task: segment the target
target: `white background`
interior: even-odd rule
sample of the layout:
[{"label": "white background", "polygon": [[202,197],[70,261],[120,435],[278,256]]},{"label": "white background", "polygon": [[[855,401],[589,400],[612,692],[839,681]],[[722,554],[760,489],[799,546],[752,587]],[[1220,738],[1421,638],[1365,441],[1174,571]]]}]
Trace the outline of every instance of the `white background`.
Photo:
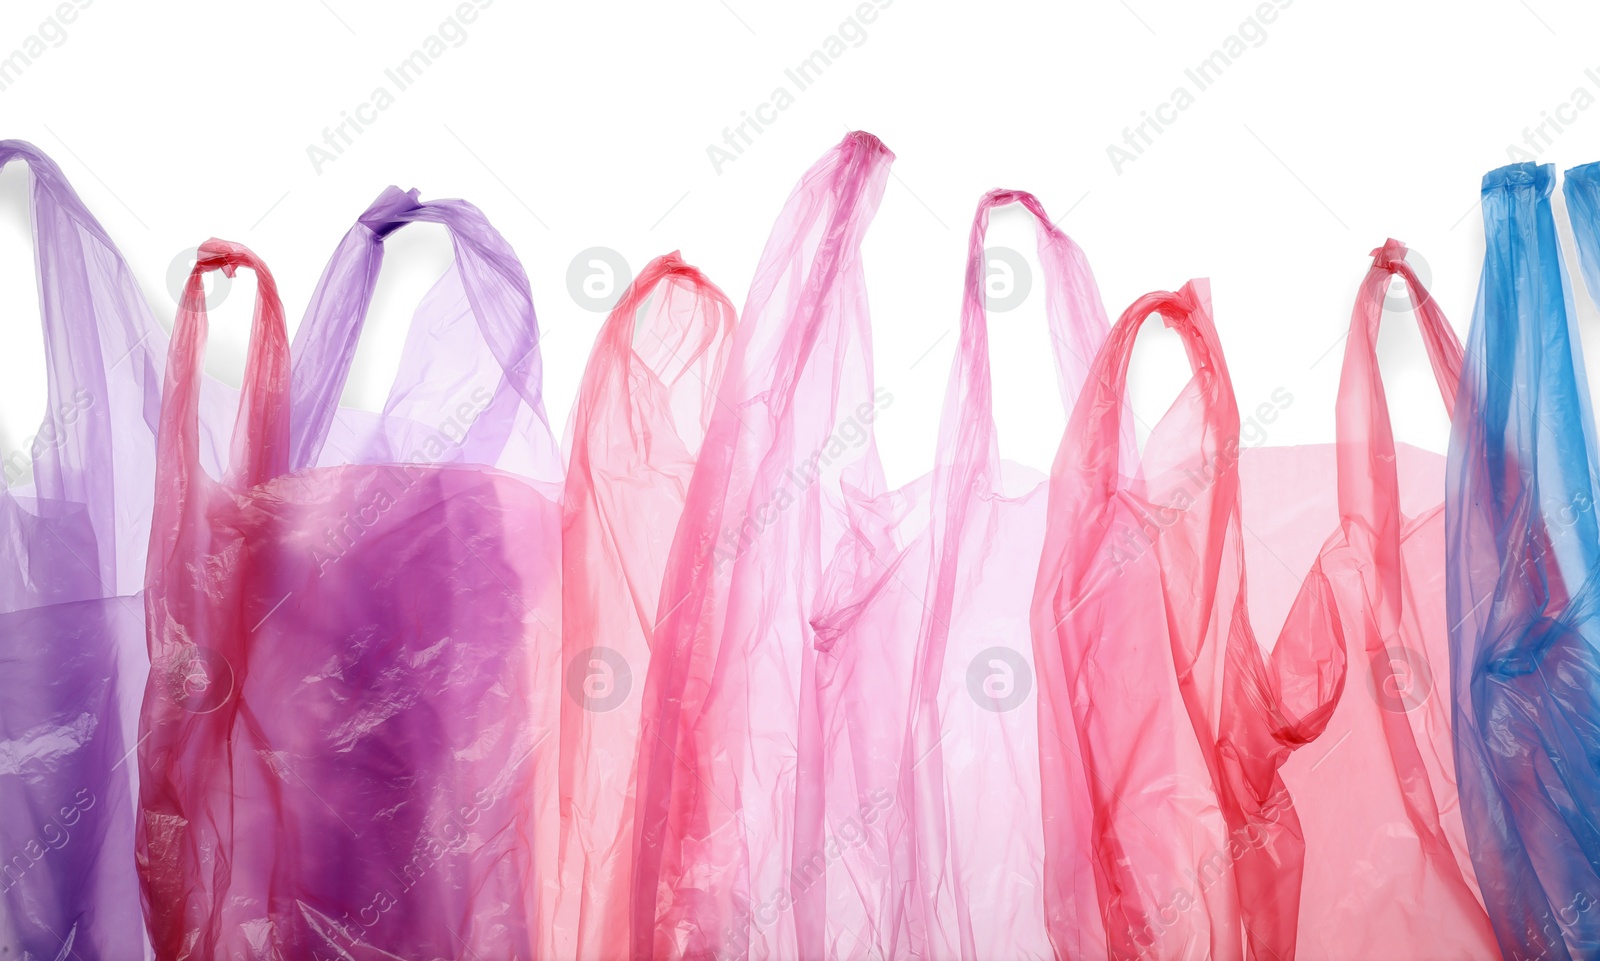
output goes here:
[{"label": "white background", "polygon": [[[678,248],[741,304],[763,243],[792,184],[849,127],[876,132],[899,156],[866,250],[879,381],[896,399],[878,423],[878,442],[892,483],[927,470],[953,351],[970,217],[980,194],[999,185],[1033,190],[1089,255],[1112,317],[1141,293],[1208,275],[1241,406],[1247,410],[1285,386],[1295,401],[1266,434],[1272,444],[1331,440],[1341,340],[1370,250],[1392,234],[1426,256],[1437,296],[1464,337],[1482,253],[1478,182],[1524,134],[1584,89],[1600,98],[1600,7],[1563,0],[1420,2],[1294,0],[1223,73],[1137,160],[1116,171],[1106,150],[1171,94],[1256,11],[1257,0],[1100,0],[971,4],[897,0],[734,162],[714,171],[706,149],[759,105],[856,10],[856,0],[532,4],[497,0],[334,161],[316,171],[306,149],[362,102],[456,10],[456,0],[281,0],[271,3],[94,1],[0,93],[0,137],[27,138],[55,157],[119,244],[165,324],[176,309],[165,278],[176,255],[213,235],[248,243],[274,267],[294,324],[328,256],[354,219],[387,183],[478,203],[517,249],[529,274],[544,336],[547,405],[559,431],[601,318],[568,295],[568,265],[586,247],[614,248],[638,271],[651,257]],[[9,451],[38,425],[45,405],[22,166],[0,173],[0,436]],[[1062,428],[1036,284],[1033,298],[992,320],[1003,454],[1044,468]],[[376,311],[347,400],[378,407],[412,306],[450,258],[444,234],[415,227],[390,240]],[[1384,355],[1400,438],[1442,451],[1447,425],[1408,314],[1385,327]],[[1187,374],[1175,339],[1152,323],[1136,358],[1135,411],[1151,423]],[[237,383],[254,284],[243,273],[214,313],[210,368]],[[1563,167],[1600,158],[1600,105],[1591,106],[1537,155]],[[40,32],[59,0],[6,0],[0,7],[0,59]],[[997,217],[989,242],[1031,251],[1032,227],[1022,215]]]}]

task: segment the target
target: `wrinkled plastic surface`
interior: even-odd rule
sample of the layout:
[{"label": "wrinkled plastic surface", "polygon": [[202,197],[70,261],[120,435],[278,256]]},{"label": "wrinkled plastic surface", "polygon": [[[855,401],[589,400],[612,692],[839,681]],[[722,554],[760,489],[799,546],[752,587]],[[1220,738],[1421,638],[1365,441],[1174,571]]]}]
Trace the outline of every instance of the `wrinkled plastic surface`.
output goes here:
[{"label": "wrinkled plastic surface", "polygon": [[[1176,293],[1152,293],[1135,302],[1114,326],[1073,411],[1053,469],[1044,551],[1033,602],[1032,628],[1039,681],[1047,926],[1059,957],[1293,959],[1305,852],[1298,818],[1279,769],[1292,750],[1318,736],[1345,684],[1345,663],[1325,584],[1296,600],[1268,657],[1257,643],[1247,606],[1241,499],[1239,414],[1211,316],[1208,286],[1195,280]],[[1194,374],[1153,431],[1135,465],[1119,454],[1128,364],[1137,328],[1157,312],[1183,340]]]},{"label": "wrinkled plastic surface", "polygon": [[819,750],[801,693],[816,666],[809,618],[824,564],[849,528],[842,493],[847,486],[871,496],[884,488],[880,469],[861,422],[880,407],[871,383],[870,334],[859,243],[882,194],[892,155],[876,137],[852,132],[809,171],[789,199],[760,260],[667,563],[642,708],[632,905],[632,958],[797,957],[802,933],[822,930],[821,904],[795,892],[797,872],[822,843],[796,826],[816,824],[813,813],[797,811],[797,785],[819,777]]},{"label": "wrinkled plastic surface", "polygon": [[[309,467],[292,473],[290,356],[275,286],[264,266],[243,247],[213,240],[202,247],[178,314],[163,394],[146,596],[151,671],[141,718],[139,864],[152,941],[160,959],[255,957],[528,958],[544,915],[538,892],[539,798],[555,790],[541,785],[535,752],[555,731],[535,714],[535,691],[555,689],[559,643],[558,508],[547,492],[506,471],[430,461]],[[239,266],[255,271],[259,294],[229,467],[219,481],[201,469],[197,434],[198,378],[206,330],[202,275]],[[536,352],[501,378],[539,420]],[[537,342],[530,304],[520,335]],[[511,296],[526,300],[526,281],[513,279]]]},{"label": "wrinkled plastic surface", "polygon": [[149,526],[159,368],[149,343],[165,341],[120,253],[51,160],[26,142],[0,140],[0,166],[19,159],[31,169],[30,199],[47,367],[48,408],[38,431],[5,455],[5,488],[0,494],[0,817],[0,957],[140,958],[146,951],[132,850],[135,765],[129,762],[145,673],[140,578]]},{"label": "wrinkled plastic surface", "polygon": [[736,311],[723,293],[675,253],[651,261],[628,288],[600,330],[581,384],[569,434],[570,453],[563,505],[563,621],[560,782],[560,898],[555,919],[558,958],[622,958],[628,957],[634,829],[634,793],[641,702],[664,568],[731,344]]},{"label": "wrinkled plastic surface", "polygon": [[[1378,364],[1377,338],[1391,279],[1404,279],[1444,405],[1453,410],[1463,351],[1441,310],[1405,260],[1406,246],[1392,239],[1373,253],[1374,261],[1359,290],[1351,321],[1337,403],[1338,528],[1322,547],[1304,592],[1332,591],[1349,671],[1342,696],[1315,744],[1290,756],[1282,769],[1305,835],[1305,873],[1298,935],[1304,957],[1462,959],[1499,957],[1473,874],[1457,794],[1448,691],[1449,649],[1446,629],[1444,456],[1409,447],[1396,448]],[[1316,501],[1318,491],[1301,487],[1293,496]]]},{"label": "wrinkled plastic surface", "polygon": [[[1600,808],[1600,638],[1594,618],[1600,555],[1595,516],[1595,438],[1571,299],[1550,202],[1555,168],[1525,162],[1489,172],[1482,183],[1486,254],[1453,423],[1447,490],[1448,569],[1455,735],[1463,810],[1473,863],[1503,956],[1551,959],[1591,958],[1600,950],[1600,835],[1594,815]],[[1581,169],[1568,182],[1568,198],[1586,269],[1593,271],[1595,194],[1592,173]]]},{"label": "wrinkled plastic surface", "polygon": [[1064,405],[1071,405],[1110,326],[1082,249],[1055,227],[1036,198],[1020,191],[995,191],[982,198],[971,230],[957,361],[950,378],[933,474],[875,499],[852,504],[853,535],[841,543],[813,623],[818,651],[814,681],[803,692],[814,708],[821,769],[800,784],[813,858],[803,892],[827,918],[801,945],[800,958],[1051,958],[1043,895],[1044,829],[1041,811],[1033,655],[1028,618],[1044,533],[1047,475],[1000,459],[994,418],[984,288],[985,240],[991,209],[1019,203],[1034,217],[1046,289],[1049,344]]}]

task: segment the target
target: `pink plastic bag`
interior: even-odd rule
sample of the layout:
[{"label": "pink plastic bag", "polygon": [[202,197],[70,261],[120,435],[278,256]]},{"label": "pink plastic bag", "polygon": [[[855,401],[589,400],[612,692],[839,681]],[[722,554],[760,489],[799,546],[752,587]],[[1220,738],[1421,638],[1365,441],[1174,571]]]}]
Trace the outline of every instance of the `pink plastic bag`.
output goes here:
[{"label": "pink plastic bag", "polygon": [[1437,304],[1405,261],[1406,246],[1392,239],[1379,249],[1361,287],[1352,317],[1339,393],[1337,461],[1339,528],[1322,549],[1309,583],[1328,581],[1335,599],[1350,671],[1342,697],[1315,745],[1294,755],[1283,767],[1305,837],[1305,883],[1301,894],[1300,939],[1307,957],[1443,959],[1496,958],[1499,953],[1469,859],[1456,784],[1452,733],[1445,575],[1444,456],[1394,443],[1375,345],[1391,278],[1404,278],[1446,408],[1454,408],[1463,350]]},{"label": "pink plastic bag", "polygon": [[[290,474],[289,361],[282,310],[271,275],[239,245],[208,241],[186,285],[169,356],[158,443],[156,512],[147,573],[146,602],[151,668],[141,723],[139,865],[152,941],[159,959],[273,957],[530,958],[539,915],[533,874],[535,773],[530,757],[541,740],[534,719],[535,691],[556,690],[555,671],[540,672],[539,650],[556,650],[560,636],[543,625],[538,610],[558,612],[556,559],[533,548],[557,534],[555,505],[531,484],[496,469],[422,462],[309,468]],[[202,274],[239,266],[256,272],[259,294],[230,466],[220,482],[201,471],[196,419],[206,323]]]},{"label": "pink plastic bag", "polygon": [[[1053,471],[1044,553],[1034,596],[1032,625],[1039,678],[1047,924],[1059,957],[1293,959],[1304,851],[1297,816],[1278,769],[1294,748],[1315,737],[1327,721],[1346,679],[1344,660],[1326,579],[1314,578],[1292,608],[1269,658],[1258,645],[1249,619],[1241,513],[1239,414],[1213,323],[1207,283],[1195,280],[1176,293],[1152,293],[1136,301],[1114,326],[1069,421]],[[1137,327],[1156,312],[1182,337],[1194,375],[1150,435],[1136,465],[1119,454],[1127,371]]]},{"label": "pink plastic bag", "polygon": [[634,830],[634,793],[641,701],[664,566],[727,357],[736,311],[721,291],[675,253],[651,261],[628,288],[599,333],[580,387],[570,430],[570,453],[563,508],[563,683],[560,766],[560,898],[554,920],[559,958],[624,958],[628,954]]},{"label": "pink plastic bag", "polygon": [[818,854],[805,870],[804,895],[827,919],[798,956],[823,958],[1050,958],[1042,889],[1044,856],[1030,608],[1045,532],[1048,476],[999,458],[993,414],[984,287],[984,245],[991,209],[1019,202],[1034,217],[1045,278],[1050,341],[1064,405],[1071,405],[1110,326],[1082,249],[1057,229],[1032,194],[996,190],[982,198],[971,230],[957,361],[951,374],[934,472],[901,489],[852,506],[853,536],[841,543],[825,592],[828,602],[813,620],[818,652],[814,686],[807,688],[823,758],[819,776],[802,781],[802,831]]},{"label": "pink plastic bag", "polygon": [[871,382],[870,335],[859,246],[884,188],[892,155],[876,137],[856,131],[805,174],[774,229],[755,276],[664,575],[644,697],[638,781],[632,936],[633,958],[798,957],[797,930],[820,931],[818,905],[794,899],[792,871],[812,855],[797,832],[797,784],[820,776],[820,746],[802,736],[813,727],[799,696],[816,664],[809,621],[823,566],[849,528],[843,501],[846,486],[872,496],[884,485],[862,421],[878,409]]}]

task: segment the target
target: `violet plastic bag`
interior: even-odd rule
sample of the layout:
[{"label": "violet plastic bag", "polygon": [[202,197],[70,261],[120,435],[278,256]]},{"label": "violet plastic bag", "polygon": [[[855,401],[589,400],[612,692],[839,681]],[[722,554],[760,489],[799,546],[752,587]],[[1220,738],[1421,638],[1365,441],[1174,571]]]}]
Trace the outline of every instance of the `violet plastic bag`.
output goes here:
[{"label": "violet plastic bag", "polygon": [[870,497],[883,488],[881,471],[860,421],[878,408],[871,382],[870,336],[859,244],[883,191],[892,155],[876,137],[855,131],[809,171],[791,196],[769,240],[754,279],[664,575],[642,707],[633,888],[632,958],[801,957],[800,933],[822,930],[821,904],[796,899],[792,872],[813,856],[815,839],[800,835],[797,824],[815,824],[810,812],[797,812],[797,785],[820,776],[819,747],[804,735],[815,728],[800,697],[817,660],[809,620],[823,565],[849,528],[842,497],[846,485]]},{"label": "violet plastic bag", "polygon": [[[540,920],[535,869],[538,784],[531,755],[552,730],[538,731],[535,690],[555,690],[558,636],[559,574],[555,553],[556,505],[534,484],[493,468],[426,462],[308,468],[291,473],[289,356],[281,306],[270,273],[242,246],[209,240],[189,278],[175,328],[161,410],[155,512],[146,590],[151,671],[141,721],[139,867],[157,958],[284,957],[528,958]],[[256,272],[259,295],[230,465],[220,482],[201,471],[196,424],[199,372],[206,328],[202,275],[243,265]],[[537,386],[536,353],[527,378],[508,378],[519,392]]]},{"label": "violet plastic bag", "polygon": [[993,413],[984,286],[984,243],[991,209],[1019,202],[1035,219],[1046,290],[1050,343],[1064,405],[1071,406],[1110,326],[1082,249],[1054,226],[1036,198],[1020,191],[995,191],[982,198],[971,230],[957,361],[950,378],[934,472],[901,489],[852,506],[853,535],[842,542],[824,594],[831,605],[814,616],[818,665],[805,695],[812,702],[822,759],[818,775],[800,782],[804,832],[819,855],[800,867],[807,884],[797,895],[826,916],[826,928],[802,943],[799,957],[1051,958],[1043,895],[1044,842],[1029,613],[1045,532],[1047,475],[999,458]]},{"label": "violet plastic bag", "polygon": [[721,291],[675,253],[651,261],[628,288],[598,334],[581,386],[569,433],[570,455],[563,503],[563,628],[560,781],[560,899],[554,920],[559,958],[624,958],[628,955],[634,832],[634,791],[642,696],[664,567],[727,357],[736,311]]},{"label": "violet plastic bag", "polygon": [[[1600,729],[1600,636],[1595,618],[1600,549],[1595,516],[1596,441],[1576,325],[1551,207],[1554,167],[1523,163],[1492,170],[1482,180],[1486,254],[1453,423],[1446,510],[1454,722],[1463,811],[1473,863],[1503,956],[1551,959],[1592,958],[1600,949]],[[1569,181],[1568,195],[1580,248],[1590,259],[1594,251],[1594,185],[1585,172]]]},{"label": "violet plastic bag", "polygon": [[[1074,408],[1053,469],[1045,545],[1033,601],[1032,626],[1039,683],[1047,927],[1059,957],[1289,959],[1294,956],[1303,850],[1297,816],[1279,770],[1291,750],[1318,735],[1344,685],[1344,658],[1327,589],[1311,590],[1295,603],[1268,658],[1254,637],[1246,597],[1244,527],[1241,521],[1239,414],[1211,316],[1208,285],[1195,280],[1176,293],[1152,293],[1133,303],[1113,328]],[[1128,363],[1138,325],[1156,312],[1182,337],[1194,375],[1150,435],[1135,467],[1119,454]]]},{"label": "violet plastic bag", "polygon": [[1307,957],[1439,959],[1495,958],[1500,955],[1472,873],[1457,790],[1448,691],[1449,644],[1446,620],[1444,456],[1395,443],[1377,359],[1377,337],[1389,284],[1396,275],[1405,280],[1444,404],[1453,409],[1463,352],[1438,305],[1405,262],[1406,246],[1392,239],[1379,249],[1358,293],[1347,341],[1337,409],[1338,528],[1322,548],[1303,591],[1332,590],[1349,669],[1344,692],[1313,748],[1295,752],[1282,768],[1305,836],[1305,876],[1298,936]]},{"label": "violet plastic bag", "polygon": [[[551,571],[536,597],[525,598],[544,638],[561,633],[556,559],[560,556],[561,459],[542,404],[539,331],[527,278],[514,251],[476,206],[458,199],[420,201],[417,190],[385,189],[346,234],[323,273],[293,342],[291,467],[383,464],[488,465],[512,472],[535,486],[547,505],[534,530],[518,544]],[[447,230],[455,259],[417,306],[386,403],[377,414],[335,405],[353,365],[356,347],[372,303],[387,237],[411,223],[436,223]],[[538,886],[530,917],[538,917],[544,952],[554,948],[555,885],[558,852],[557,779],[560,650],[555,643],[534,648],[533,675],[546,680],[532,706],[536,746],[530,745],[535,787],[529,797]],[[325,530],[323,551],[338,550],[364,523],[360,515]]]},{"label": "violet plastic bag", "polygon": [[146,947],[133,856],[135,765],[129,761],[146,669],[140,587],[150,516],[159,361],[150,345],[165,341],[117,248],[47,155],[21,141],[0,141],[0,166],[19,159],[31,168],[31,203],[47,368],[48,408],[40,430],[5,460],[5,489],[0,495],[0,541],[4,551],[0,596],[0,957],[123,959],[145,957]]}]

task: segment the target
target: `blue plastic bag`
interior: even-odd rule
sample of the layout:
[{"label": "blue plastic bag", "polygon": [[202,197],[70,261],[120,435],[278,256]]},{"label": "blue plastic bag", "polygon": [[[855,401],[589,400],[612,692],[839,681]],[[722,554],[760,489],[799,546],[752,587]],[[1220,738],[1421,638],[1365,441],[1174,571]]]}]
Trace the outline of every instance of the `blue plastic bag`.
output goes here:
[{"label": "blue plastic bag", "polygon": [[[1586,959],[1600,954],[1600,623],[1593,618],[1600,598],[1600,545],[1595,518],[1595,435],[1570,298],[1550,202],[1554,168],[1524,163],[1491,171],[1482,182],[1487,252],[1454,417],[1447,478],[1447,553],[1456,754],[1463,811],[1474,867],[1502,951],[1507,958]],[[1568,181],[1574,208],[1593,272],[1594,185]]]}]

